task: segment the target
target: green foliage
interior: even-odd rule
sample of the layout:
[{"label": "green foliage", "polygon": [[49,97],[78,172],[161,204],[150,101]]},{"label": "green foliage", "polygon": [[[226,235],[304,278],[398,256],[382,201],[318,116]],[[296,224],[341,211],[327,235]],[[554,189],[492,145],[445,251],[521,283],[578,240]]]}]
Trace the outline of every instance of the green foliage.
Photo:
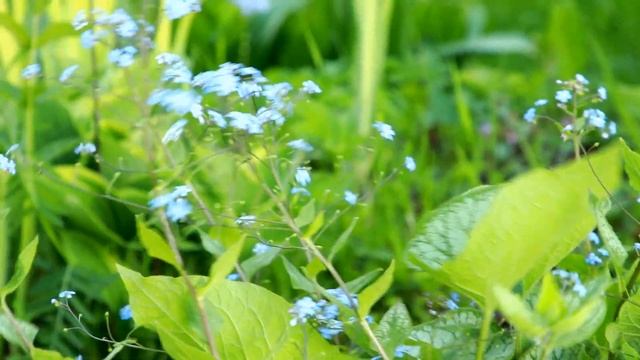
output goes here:
[{"label": "green foliage", "polygon": [[[601,197],[606,194],[593,175],[586,159],[574,163],[552,170],[535,170],[503,185],[489,202],[480,202],[474,214],[482,214],[475,225],[466,226],[469,230],[465,246],[458,245],[456,256],[449,261],[444,261],[448,258],[440,255],[441,261],[434,266],[432,258],[422,254],[430,254],[427,247],[443,246],[434,244],[452,243],[439,236],[442,231],[424,232],[415,239],[410,250],[412,258],[420,267],[433,272],[445,282],[459,289],[469,296],[482,303],[493,301],[492,286],[499,285],[509,288],[522,280],[531,284],[574,249],[596,223],[589,204],[588,197],[589,191]],[[607,189],[615,189],[620,181],[620,165],[618,148],[612,147],[588,159]],[[471,204],[453,215],[459,218],[474,212],[472,200],[464,200],[464,196],[459,200]],[[465,241],[465,232],[457,236]],[[436,218],[436,229],[442,221]]]},{"label": "green foliage", "polygon": [[[223,358],[259,358],[288,359],[301,357],[304,352],[311,359],[349,359],[327,343],[318,334],[310,333],[304,334],[300,327],[290,327],[289,322],[290,317],[288,313],[290,306],[285,300],[263,288],[247,283],[232,282],[223,280],[210,287],[202,294],[203,302],[212,320],[210,325],[215,332],[216,343]],[[118,270],[128,292],[135,322],[139,326],[147,327],[158,332],[164,348],[173,358],[208,358],[204,339],[195,316],[195,306],[187,295],[187,289],[183,279],[161,276],[143,277],[138,273],[120,266]],[[197,288],[204,285],[208,279],[194,276],[190,278]]]},{"label": "green foliage", "polygon": [[162,260],[167,263],[177,267],[176,261],[169,245],[165,239],[154,231],[146,226],[141,216],[136,217],[137,230],[140,241],[150,256]]},{"label": "green foliage", "polygon": [[392,261],[388,268],[385,271],[377,280],[368,286],[360,293],[359,300],[358,315],[362,318],[369,314],[370,311],[373,306],[388,290],[392,284],[396,262]]}]

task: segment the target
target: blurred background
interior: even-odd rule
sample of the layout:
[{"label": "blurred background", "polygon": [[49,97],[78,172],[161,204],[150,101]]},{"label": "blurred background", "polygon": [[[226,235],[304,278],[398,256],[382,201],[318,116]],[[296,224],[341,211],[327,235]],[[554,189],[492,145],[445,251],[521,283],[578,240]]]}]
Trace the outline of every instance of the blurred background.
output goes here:
[{"label": "blurred background", "polygon": [[[311,155],[313,174],[312,192],[323,196],[322,205],[333,206],[327,194],[355,188],[362,193],[378,189],[367,202],[340,219],[321,239],[328,247],[351,223],[353,217],[359,218],[349,242],[333,261],[347,280],[388,264],[395,257],[399,266],[391,293],[378,306],[381,311],[396,298],[404,299],[417,321],[424,321],[442,308],[450,293],[434,280],[405,266],[404,249],[419,225],[422,214],[475,185],[500,183],[534,167],[548,167],[571,158],[572,150],[550,123],[527,124],[521,116],[535,100],[553,95],[556,79],[569,79],[581,72],[594,86],[604,85],[610,93],[603,110],[618,123],[619,134],[635,149],[640,145],[640,2],[627,0],[532,0],[528,1],[376,0],[204,0],[201,12],[171,23],[162,15],[160,1],[94,0],[93,5],[109,11],[121,7],[156,26],[155,52],[170,51],[184,55],[196,74],[230,60],[261,69],[270,80],[298,83],[311,78],[324,90],[321,95],[299,104],[285,128],[295,138],[305,138],[318,147]],[[40,0],[0,0],[0,151],[23,141],[29,101],[33,100],[34,136],[33,154],[23,155],[35,169],[33,178],[0,176],[0,280],[6,280],[17,253],[36,233],[42,238],[33,276],[10,301],[18,316],[41,327],[36,343],[68,354],[83,353],[89,359],[105,353],[105,348],[80,335],[64,334],[64,318],[48,302],[62,288],[72,288],[82,295],[77,305],[91,328],[104,332],[104,311],[116,312],[128,300],[113,267],[117,261],[151,274],[171,273],[168,267],[148,259],[135,237],[135,208],[89,194],[100,192],[146,205],[151,187],[148,177],[104,167],[79,171],[73,149],[78,143],[91,139],[92,130],[89,70],[79,71],[84,80],[67,87],[56,82],[57,74],[72,63],[88,69],[90,60],[70,22],[79,9],[88,9],[90,1]],[[135,84],[145,80],[141,63],[126,72],[106,64],[107,48],[98,48],[100,93],[102,101],[102,156],[110,163],[133,169],[146,167],[141,137],[135,135],[140,111],[130,99],[143,95],[132,93]],[[220,160],[194,175],[212,206],[232,203],[238,214],[261,202],[256,192],[235,183],[236,198],[231,198],[225,165]],[[280,261],[276,261],[261,272],[256,282],[292,300],[296,297]],[[196,227],[186,230],[184,249],[192,273],[206,273],[212,257],[202,250]],[[370,135],[372,121],[391,123],[397,133],[396,142],[384,142]],[[392,179],[379,188],[375,185],[395,168],[400,168],[406,155],[414,156],[418,170]],[[44,77],[31,89],[20,76],[20,71],[33,61],[42,64]],[[621,238],[633,238],[636,230],[613,217]],[[128,324],[116,323],[115,330],[126,333]],[[595,137],[587,140],[587,146],[604,140]]]}]

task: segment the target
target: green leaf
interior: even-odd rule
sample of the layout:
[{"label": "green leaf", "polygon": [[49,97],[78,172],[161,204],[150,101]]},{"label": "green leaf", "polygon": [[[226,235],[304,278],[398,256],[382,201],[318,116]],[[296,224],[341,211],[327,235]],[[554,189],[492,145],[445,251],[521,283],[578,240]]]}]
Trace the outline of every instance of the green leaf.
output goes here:
[{"label": "green leaf", "polygon": [[324,211],[320,211],[315,217],[305,232],[304,236],[307,238],[312,238],[322,227],[324,224],[325,218],[324,214],[326,213]]},{"label": "green leaf", "polygon": [[640,191],[640,154],[637,153],[629,148],[625,141],[620,137],[620,141],[623,147],[624,168],[629,178],[629,182],[635,191]]},{"label": "green leaf", "polygon": [[359,295],[358,315],[363,319],[367,316],[375,303],[385,294],[392,284],[395,267],[395,260],[392,260],[391,264],[377,280],[362,291]]},{"label": "green leaf", "polygon": [[553,275],[547,273],[543,279],[539,296],[536,304],[535,311],[545,319],[547,323],[554,323],[566,314],[567,309],[560,290],[557,285]]},{"label": "green leaf", "polygon": [[553,335],[553,345],[556,347],[568,347],[572,345],[577,344],[589,338],[597,330],[604,319],[607,311],[607,307],[602,297],[596,297],[580,307],[577,311],[565,318],[554,324],[551,328]]},{"label": "green leaf", "polygon": [[138,236],[142,244],[150,256],[162,260],[167,263],[172,265],[177,268],[177,265],[175,257],[170,247],[164,238],[154,231],[146,226],[141,216],[136,216],[136,221]]},{"label": "green leaf", "polygon": [[346,244],[349,238],[359,219],[360,218],[354,217],[351,222],[347,229],[340,235],[331,248],[329,254],[328,258],[330,262],[332,261],[335,256]]},{"label": "green leaf", "polygon": [[610,199],[605,199],[599,202],[592,200],[592,206],[593,206],[597,221],[598,232],[602,238],[605,248],[607,249],[614,264],[620,268],[622,267],[627,257],[627,252],[616,234],[606,218],[606,213],[610,210],[611,204]]},{"label": "green leaf", "polygon": [[[607,196],[585,158],[551,170],[538,169],[527,173],[504,185],[493,196],[478,202],[469,201],[470,206],[453,208],[449,204],[439,211],[446,226],[441,226],[441,231],[429,234],[422,233],[413,242],[410,248],[412,260],[426,270],[433,272],[436,278],[459,290],[481,304],[492,301],[494,284],[510,289],[522,279],[526,290],[575,248],[597,223],[589,203],[589,192],[602,199]],[[608,191],[614,191],[620,183],[621,168],[619,150],[615,145],[589,156],[591,165]],[[447,231],[458,233],[455,248]],[[434,250],[444,246],[439,244],[448,244],[438,257],[433,255]],[[460,219],[461,225],[457,225],[456,219]],[[477,213],[485,213],[480,218]],[[466,230],[456,230],[456,226]]]},{"label": "green leaf", "polygon": [[265,267],[271,264],[273,260],[281,251],[281,249],[277,247],[272,247],[263,253],[257,254],[245,260],[241,263],[241,267],[247,278],[251,279],[256,272]]},{"label": "green leaf", "polygon": [[50,42],[62,39],[66,37],[76,36],[78,32],[76,32],[71,24],[67,23],[53,23],[48,26],[44,30],[37,38],[35,47],[41,47],[45,45]]},{"label": "green leaf", "polygon": [[73,360],[73,359],[69,357],[65,357],[59,353],[55,351],[36,348],[31,349],[31,356],[33,360]]},{"label": "green leaf", "polygon": [[525,304],[523,300],[506,289],[497,285],[494,289],[494,293],[500,310],[506,317],[511,324],[519,331],[531,338],[537,338],[545,334],[548,330],[539,316],[535,313]]},{"label": "green leaf", "polygon": [[289,275],[291,282],[293,288],[305,291],[309,293],[313,293],[316,291],[316,287],[314,283],[303,275],[294,265],[289,262],[286,257],[282,256],[281,258],[286,270]]},{"label": "green leaf", "polygon": [[[636,352],[640,353],[640,328],[638,324],[640,324],[640,302],[640,293],[637,293],[622,305],[616,322],[609,325],[607,329],[607,338],[610,342],[614,340],[623,347],[625,342],[629,347],[633,348]],[[608,328],[613,327],[611,330]],[[613,345],[618,345],[614,343]]]},{"label": "green leaf", "polygon": [[412,324],[410,316],[406,307],[402,302],[398,302],[385,313],[374,333],[378,339],[381,339],[384,349],[387,354],[393,354],[395,348],[400,345],[403,345],[405,341],[411,332]]},{"label": "green leaf", "polygon": [[3,27],[11,33],[14,37],[18,45],[23,48],[27,48],[29,44],[29,36],[26,31],[14,18],[11,14],[4,12],[0,13],[0,27]]},{"label": "green leaf", "polygon": [[[28,351],[29,349],[24,348],[24,344],[20,337],[16,332],[13,324],[9,318],[5,314],[0,314],[0,335],[6,340],[11,343],[15,345],[21,346],[24,350]],[[30,323],[17,319],[16,320],[21,333],[25,336],[25,340],[32,345],[36,335],[38,331],[38,328]]]},{"label": "green leaf", "polygon": [[[279,296],[263,288],[247,282],[236,282],[223,280],[201,295],[208,313],[212,332],[222,359],[263,359],[286,360],[301,358],[305,352],[308,359],[349,359],[350,357],[339,352],[338,348],[329,344],[315,331],[306,330],[306,334],[300,326],[290,326],[291,316],[288,311],[292,305]],[[183,279],[163,276],[143,277],[138,273],[118,265],[118,270],[128,292],[134,318],[136,325],[158,331],[164,348],[172,358],[180,359],[193,357],[197,360],[206,358],[202,353],[207,353],[205,342],[200,330],[200,321]],[[196,287],[200,287],[207,281],[207,277],[191,276],[190,278]]]},{"label": "green leaf", "polygon": [[415,263],[424,268],[438,270],[447,262],[463,251],[469,238],[470,232],[487,210],[498,191],[498,187],[492,186],[479,186],[453,198],[433,211],[428,217],[420,232],[412,241],[409,248],[409,253]]},{"label": "green leaf", "polygon": [[359,292],[372,281],[377,278],[379,273],[383,271],[383,269],[379,268],[371,271],[363,275],[346,283],[346,286],[349,291],[353,293],[357,293]]},{"label": "green leaf", "polygon": [[9,281],[0,288],[0,298],[3,298],[17,289],[27,276],[30,269],[38,247],[38,238],[36,238],[26,245],[19,255],[16,263],[14,272]]},{"label": "green leaf", "polygon": [[209,278],[210,276],[209,282],[206,288],[223,280],[226,276],[232,272],[236,264],[242,250],[244,243],[244,237],[229,247],[212,265],[210,269]]},{"label": "green leaf", "polygon": [[298,214],[298,216],[294,219],[294,223],[300,228],[304,227],[312,222],[314,218],[316,213],[315,204],[315,199],[311,199],[308,203],[303,206]]}]

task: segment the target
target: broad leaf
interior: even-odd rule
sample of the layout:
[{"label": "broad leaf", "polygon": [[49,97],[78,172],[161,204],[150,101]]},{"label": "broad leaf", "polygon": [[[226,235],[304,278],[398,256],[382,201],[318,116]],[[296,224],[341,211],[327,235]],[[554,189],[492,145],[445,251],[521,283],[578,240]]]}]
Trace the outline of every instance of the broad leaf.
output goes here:
[{"label": "broad leaf", "polygon": [[384,269],[378,268],[367,273],[363,275],[346,283],[346,286],[349,291],[353,293],[358,293],[373,280],[378,277],[379,273]]},{"label": "broad leaf", "polygon": [[[312,330],[306,328],[306,337],[300,325],[293,327],[289,324],[291,317],[288,311],[292,305],[277,295],[265,289],[250,283],[223,280],[201,295],[207,310],[211,328],[218,349],[223,359],[263,359],[286,360],[300,358],[306,353],[308,359],[349,359]],[[164,349],[175,359],[202,359],[207,352],[204,340],[200,330],[200,321],[196,314],[195,305],[190,298],[184,279],[161,276],[144,277],[129,269],[119,266],[118,270],[128,292],[134,318],[136,325],[146,327],[159,332]],[[207,281],[207,277],[193,276],[189,278],[199,288]]]},{"label": "broad leaf", "polygon": [[606,218],[606,214],[610,210],[611,204],[610,200],[606,199],[599,202],[594,202],[593,206],[597,221],[598,232],[602,238],[605,247],[609,253],[615,265],[621,268],[627,257],[627,252],[616,234]]},{"label": "broad leaf", "polygon": [[395,267],[395,261],[392,260],[391,264],[377,280],[362,291],[359,295],[359,299],[358,314],[361,318],[365,318],[369,313],[374,304],[386,293],[392,284]]},{"label": "broad leaf", "polygon": [[[595,225],[596,221],[589,203],[589,192],[602,199],[606,193],[585,159],[551,170],[538,169],[525,174],[502,186],[492,197],[486,196],[479,201],[468,201],[469,205],[452,209],[450,203],[438,212],[443,219],[449,219],[447,226],[440,225],[444,220],[436,223],[436,229],[440,226],[441,231],[427,230],[415,239],[410,250],[413,262],[434,273],[437,278],[458,289],[481,304],[492,301],[493,294],[491,288],[496,284],[510,290],[518,281],[524,280],[525,289],[529,287],[575,248]],[[590,164],[608,191],[614,191],[619,184],[621,168],[618,148],[613,146],[589,157]],[[432,254],[443,246],[437,244],[449,244],[436,257]],[[449,231],[458,235],[453,247]],[[472,231],[455,230],[455,226]],[[460,219],[461,226],[456,224],[456,219]],[[456,201],[463,201],[465,195]]]},{"label": "broad leaf", "polygon": [[553,276],[549,273],[544,276],[539,296],[535,308],[536,312],[542,316],[547,322],[552,323],[558,320],[565,315],[567,308],[565,302]]},{"label": "broad leaf", "polygon": [[162,260],[167,263],[172,265],[177,268],[176,259],[168,243],[164,238],[154,231],[146,226],[141,216],[137,216],[136,221],[138,236],[142,244],[150,256]]},{"label": "broad leaf", "polygon": [[380,339],[387,354],[392,354],[397,346],[403,345],[405,341],[411,333],[412,322],[406,306],[402,302],[398,302],[386,312],[375,331],[376,338]]},{"label": "broad leaf", "polygon": [[239,257],[244,244],[244,236],[238,241],[232,245],[219,257],[215,261],[210,268],[209,281],[207,286],[217,283],[221,281],[228,275],[232,272],[236,264]]},{"label": "broad leaf", "polygon": [[[23,341],[15,330],[14,326],[10,319],[4,314],[0,314],[0,336],[9,342],[15,345],[21,346],[25,350]],[[16,319],[19,328],[21,333],[25,336],[25,340],[30,344],[32,344],[38,331],[37,327],[27,322],[21,321],[23,320]]]},{"label": "broad leaf", "polygon": [[37,237],[29,243],[20,253],[16,263],[14,272],[9,281],[0,288],[0,297],[3,298],[17,289],[27,276],[30,269],[38,247],[38,239]]},{"label": "broad leaf", "polygon": [[315,199],[311,199],[308,203],[303,206],[298,214],[298,216],[294,219],[294,223],[300,228],[304,227],[312,222],[314,218],[316,213],[315,204]]},{"label": "broad leaf", "polygon": [[532,311],[522,299],[508,290],[498,286],[494,287],[494,294],[500,310],[517,330],[529,337],[534,338],[540,337],[548,331],[543,321],[536,313]]}]

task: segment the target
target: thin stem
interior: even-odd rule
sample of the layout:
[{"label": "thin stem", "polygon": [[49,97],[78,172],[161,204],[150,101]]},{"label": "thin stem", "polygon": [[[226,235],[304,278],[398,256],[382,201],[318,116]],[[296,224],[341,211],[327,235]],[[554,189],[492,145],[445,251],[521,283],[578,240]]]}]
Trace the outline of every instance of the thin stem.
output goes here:
[{"label": "thin stem", "polygon": [[483,317],[480,334],[478,339],[477,344],[476,360],[484,360],[484,354],[489,337],[490,333],[490,326],[493,316],[493,304],[486,302],[484,310]]},{"label": "thin stem", "polygon": [[210,326],[209,319],[202,299],[198,296],[196,288],[190,279],[184,265],[184,262],[177,244],[177,240],[172,231],[166,215],[162,209],[160,215],[163,231],[173,253],[181,276],[184,280],[190,295],[193,299],[195,301],[198,313],[210,353],[216,360],[221,360]]},{"label": "thin stem", "polygon": [[[358,305],[354,302],[350,292],[346,284],[338,272],[329,260],[325,257],[317,246],[309,238],[304,235],[299,227],[295,223],[293,216],[280,198],[261,180],[261,186],[267,195],[273,200],[280,212],[285,222],[296,235],[304,247],[316,257],[324,265],[348,299],[352,310],[353,310],[366,334],[370,339],[383,360],[390,360],[382,345],[373,332],[366,319],[361,318],[358,311]],[[254,164],[250,160],[248,163],[255,176],[259,178],[259,174]]]}]

